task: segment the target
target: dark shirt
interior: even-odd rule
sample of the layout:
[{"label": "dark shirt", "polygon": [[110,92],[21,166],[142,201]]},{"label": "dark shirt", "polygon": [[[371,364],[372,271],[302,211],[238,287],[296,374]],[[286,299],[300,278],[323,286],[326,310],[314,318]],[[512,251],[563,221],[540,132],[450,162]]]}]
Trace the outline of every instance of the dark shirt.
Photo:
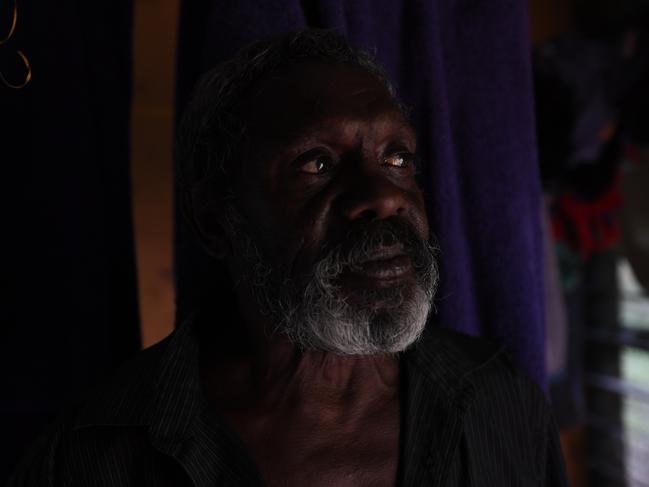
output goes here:
[{"label": "dark shirt", "polygon": [[[262,486],[263,482],[254,463],[235,434],[209,409],[201,387],[198,371],[199,345],[191,323],[186,323],[160,343],[142,352],[80,408],[62,419],[34,448],[10,482],[9,486],[197,486]],[[566,486],[562,458],[556,429],[545,397],[509,360],[501,350],[482,340],[435,328],[400,358],[402,378],[402,419],[398,481],[402,486]]]}]

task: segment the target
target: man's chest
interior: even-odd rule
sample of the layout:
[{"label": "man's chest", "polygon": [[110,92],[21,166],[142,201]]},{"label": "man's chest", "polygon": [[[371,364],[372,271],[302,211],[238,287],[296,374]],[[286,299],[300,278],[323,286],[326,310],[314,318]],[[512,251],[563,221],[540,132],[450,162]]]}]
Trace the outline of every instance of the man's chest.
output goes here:
[{"label": "man's chest", "polygon": [[278,415],[261,418],[228,418],[268,486],[308,486],[312,487],[327,486],[395,486],[399,456],[399,445],[400,423],[398,403],[393,403],[356,418],[342,418],[338,420],[316,421],[311,417],[298,414],[290,415]]}]

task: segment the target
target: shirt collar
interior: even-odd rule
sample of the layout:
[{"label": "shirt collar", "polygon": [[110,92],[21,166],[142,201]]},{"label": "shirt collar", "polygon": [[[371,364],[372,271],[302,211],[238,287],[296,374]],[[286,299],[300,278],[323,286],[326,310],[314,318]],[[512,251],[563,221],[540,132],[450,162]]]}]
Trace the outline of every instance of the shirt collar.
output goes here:
[{"label": "shirt collar", "polygon": [[402,397],[403,422],[399,479],[399,485],[445,485],[453,457],[461,439],[465,413],[469,410],[475,399],[475,386],[473,380],[475,373],[500,355],[503,349],[484,341],[439,328],[429,328],[421,340],[404,355],[406,359],[402,385],[405,393]]},{"label": "shirt collar", "polygon": [[229,429],[208,411],[205,397],[201,388],[199,374],[199,349],[192,319],[186,321],[164,340],[153,347],[144,351],[132,361],[126,364],[106,386],[82,409],[72,428],[77,430],[101,425],[120,427],[124,426],[146,427],[152,446],[177,460],[197,487],[216,485],[262,485],[254,464],[242,454],[242,450]]},{"label": "shirt collar", "polygon": [[[200,383],[198,369],[199,349],[192,319],[188,319],[163,341],[144,351],[126,364],[108,383],[103,385],[77,416],[74,427],[94,425],[131,425],[150,426],[156,435],[165,439],[182,439],[187,433],[195,416],[207,407]],[[402,355],[408,366],[410,375],[420,376],[429,387],[440,391],[449,401],[460,402],[472,385],[473,374],[502,353],[503,348],[484,341],[439,328],[430,328],[414,346]]]},{"label": "shirt collar", "polygon": [[166,338],[159,343],[143,351],[119,369],[114,376],[91,394],[89,399],[79,413],[73,427],[80,428],[99,425],[132,426],[148,426],[153,433],[162,439],[182,439],[187,433],[193,419],[206,405],[201,389],[198,373],[198,345],[192,329],[192,320],[187,320]]},{"label": "shirt collar", "polygon": [[[236,451],[230,431],[208,412],[199,377],[199,348],[192,320],[187,320],[167,338],[155,346],[144,351],[124,367],[78,414],[73,428],[102,425],[147,427],[153,446],[178,459],[190,474],[197,469],[209,468],[210,472],[201,471],[199,478],[213,483],[224,476],[233,475],[234,468],[238,469],[238,478],[247,477],[252,486],[257,476],[254,466],[240,462],[237,468],[232,466]],[[474,373],[499,356],[503,349],[478,340],[438,328],[430,328],[413,347],[402,355],[405,394],[403,403],[404,415],[400,468],[401,485],[420,485],[424,475],[436,476],[435,482],[439,482],[461,433],[462,416],[472,403],[474,387],[472,379]]]},{"label": "shirt collar", "polygon": [[421,375],[433,388],[438,389],[450,400],[460,400],[461,396],[466,394],[467,390],[473,388],[473,378],[476,372],[481,369],[501,355],[505,348],[481,338],[473,337],[438,327],[428,327],[419,341],[409,350],[405,354],[409,364],[416,369],[413,373]]}]

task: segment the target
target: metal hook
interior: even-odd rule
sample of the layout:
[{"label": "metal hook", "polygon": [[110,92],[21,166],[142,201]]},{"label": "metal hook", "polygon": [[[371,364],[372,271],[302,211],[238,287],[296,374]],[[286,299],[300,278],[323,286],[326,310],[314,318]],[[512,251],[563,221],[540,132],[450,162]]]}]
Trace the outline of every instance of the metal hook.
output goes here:
[{"label": "metal hook", "polygon": [[0,80],[8,87],[14,89],[20,89],[26,86],[30,82],[32,77],[32,73],[31,66],[27,58],[21,51],[15,52],[19,55],[23,62],[27,71],[24,82],[20,84],[16,85],[8,81],[4,76],[0,70]]},{"label": "metal hook", "polygon": [[0,45],[1,45],[7,42],[13,35],[15,31],[17,23],[18,12],[17,9],[17,0],[14,0],[13,10],[13,14],[12,23],[8,34],[4,39],[0,40]]},{"label": "metal hook", "polygon": [[[27,71],[24,81],[20,84],[13,84],[7,80],[0,70],[0,79],[5,86],[14,89],[20,89],[26,86],[31,81],[32,75],[31,66],[26,56],[20,50],[16,51],[22,61]],[[17,0],[14,0],[13,11],[13,16],[10,29],[8,35],[4,39],[0,40],[0,45],[6,43],[14,34],[17,24],[18,13],[17,4]]]}]

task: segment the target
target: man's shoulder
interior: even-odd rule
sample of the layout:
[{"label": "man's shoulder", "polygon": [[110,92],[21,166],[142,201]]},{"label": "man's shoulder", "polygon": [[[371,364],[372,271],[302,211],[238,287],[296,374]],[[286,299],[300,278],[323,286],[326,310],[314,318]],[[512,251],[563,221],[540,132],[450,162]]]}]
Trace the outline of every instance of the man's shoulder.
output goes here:
[{"label": "man's shoulder", "polygon": [[108,462],[110,456],[127,461],[128,451],[145,447],[147,440],[147,417],[154,399],[155,382],[163,353],[168,343],[167,338],[160,343],[139,352],[121,366],[107,379],[87,393],[73,405],[67,407],[30,448],[17,469],[9,486],[57,485],[56,478],[86,478],[76,474],[91,462],[97,466],[103,461]]},{"label": "man's shoulder", "polygon": [[546,410],[548,407],[546,397],[537,384],[522,370],[518,367],[505,346],[486,338],[473,336],[449,329],[437,328],[425,335],[418,345],[415,353],[416,361],[420,367],[428,369],[426,373],[435,379],[446,383],[456,388],[470,389],[477,403],[503,404],[508,407],[526,407],[532,403]]},{"label": "man's shoulder", "polygon": [[71,427],[76,428],[92,424],[141,424],[145,421],[144,416],[154,395],[160,371],[162,357],[169,344],[170,336],[160,342],[139,352],[125,362],[107,379],[103,381],[89,392],[81,402],[69,421]]},{"label": "man's shoulder", "polygon": [[437,327],[427,332],[423,338],[421,344],[426,347],[434,346],[433,344],[438,343],[453,353],[461,357],[465,360],[468,366],[480,366],[503,354],[505,350],[504,346],[497,343],[484,337],[471,335],[458,331],[446,328]]},{"label": "man's shoulder", "polygon": [[484,370],[490,371],[496,369],[507,368],[509,363],[506,352],[505,347],[485,338],[470,335],[450,329],[436,327],[428,330],[410,351],[409,355],[425,374],[439,380],[447,375],[455,381],[463,380]]},{"label": "man's shoulder", "polygon": [[[417,352],[417,362],[421,376],[427,374],[429,386],[426,393],[418,392],[420,400],[433,403],[442,393],[446,410],[449,415],[461,418],[462,430],[462,448],[458,465],[471,469],[469,476],[518,479],[512,484],[527,485],[525,479],[535,478],[542,479],[547,475],[545,469],[548,461],[557,462],[556,432],[549,403],[541,389],[513,361],[505,348],[485,339],[466,335],[448,330],[436,330],[420,342]],[[560,477],[561,467],[557,466],[557,472]]]}]

